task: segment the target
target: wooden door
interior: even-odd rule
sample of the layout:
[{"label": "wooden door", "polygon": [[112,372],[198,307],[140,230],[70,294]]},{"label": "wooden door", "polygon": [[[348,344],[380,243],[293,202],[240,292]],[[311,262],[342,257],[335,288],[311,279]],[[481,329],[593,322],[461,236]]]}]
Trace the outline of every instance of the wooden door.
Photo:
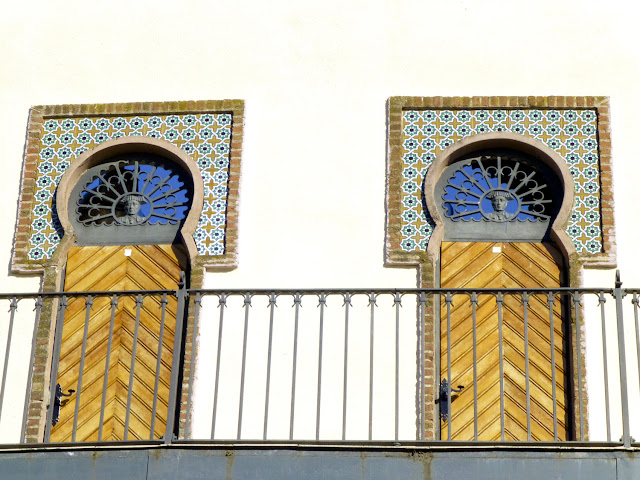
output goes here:
[{"label": "wooden door", "polygon": [[[136,348],[128,434],[128,440],[158,438],[164,434],[167,416],[177,302],[174,296],[168,296],[162,330],[162,297],[156,295],[144,298],[141,306]],[[135,246],[95,246],[73,247],[68,257],[65,280],[65,291],[83,291],[177,289],[181,270],[186,270],[187,260],[182,249],[173,245],[139,245]],[[78,409],[76,441],[98,441],[111,316],[111,298],[100,297],[94,300],[90,313]],[[119,299],[115,312],[105,400],[102,440],[107,441],[125,439],[125,424],[137,307],[136,296],[124,296]],[[64,321],[57,381],[65,392],[72,389],[77,391],[70,397],[64,399],[59,422],[51,429],[51,442],[72,441],[86,312],[84,298],[70,299]],[[153,415],[153,403],[156,381],[158,385],[157,404]],[[160,349],[160,368],[157,361]]]},{"label": "wooden door", "polygon": [[[549,244],[537,243],[443,242],[441,253],[441,288],[552,288],[564,285],[563,261],[561,255]],[[556,397],[558,440],[565,440],[568,436],[566,416],[566,359],[561,300],[557,297],[553,307],[555,366],[552,365],[551,352],[550,314],[546,296],[531,296],[528,309],[529,367],[532,440],[554,441],[552,373],[555,367]],[[479,296],[476,314],[478,410],[478,440],[499,441],[501,436],[500,377],[498,315],[495,296]],[[524,328],[523,308],[519,297],[507,296],[503,306],[503,345],[505,441],[527,440],[527,425]],[[468,296],[456,295],[453,299],[451,310],[451,368],[452,386],[464,385],[464,391],[452,395],[450,420],[453,440],[474,440],[473,330],[472,309]],[[446,305],[443,300],[441,315],[441,378],[447,378],[447,322]],[[448,424],[441,420],[441,438],[448,439]]]}]

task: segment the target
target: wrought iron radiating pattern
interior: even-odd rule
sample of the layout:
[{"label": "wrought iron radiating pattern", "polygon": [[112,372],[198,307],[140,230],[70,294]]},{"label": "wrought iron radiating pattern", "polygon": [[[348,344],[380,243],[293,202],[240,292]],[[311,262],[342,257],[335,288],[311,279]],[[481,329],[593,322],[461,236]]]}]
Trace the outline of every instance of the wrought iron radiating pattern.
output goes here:
[{"label": "wrought iron radiating pattern", "polygon": [[78,197],[76,210],[79,222],[86,226],[97,225],[117,225],[124,226],[150,224],[177,224],[179,220],[183,219],[188,206],[187,190],[179,176],[166,165],[123,160],[103,165],[103,169],[88,181]]},{"label": "wrought iron radiating pattern", "polygon": [[514,221],[529,221],[533,222],[550,219],[548,207],[552,202],[548,194],[548,186],[535,169],[518,159],[499,156],[480,156],[461,163],[459,167],[448,180],[442,198],[446,216],[452,220],[501,222]]}]

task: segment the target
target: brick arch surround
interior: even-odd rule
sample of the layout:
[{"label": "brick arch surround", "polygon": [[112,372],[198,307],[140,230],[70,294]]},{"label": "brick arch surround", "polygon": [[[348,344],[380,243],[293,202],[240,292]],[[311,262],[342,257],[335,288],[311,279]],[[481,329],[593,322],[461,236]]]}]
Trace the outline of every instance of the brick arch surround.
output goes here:
[{"label": "brick arch surround", "polygon": [[527,154],[547,165],[557,176],[564,191],[562,203],[551,227],[551,240],[560,247],[567,258],[576,253],[576,248],[566,232],[566,227],[573,207],[575,186],[570,172],[564,160],[556,153],[541,142],[525,136],[506,132],[495,132],[469,136],[445,149],[434,161],[428,171],[424,181],[423,192],[429,214],[436,224],[428,244],[427,253],[437,262],[445,228],[436,204],[435,193],[436,183],[442,174],[445,168],[461,157],[467,154],[492,148],[506,148]]},{"label": "brick arch surround", "polygon": [[[575,254],[575,246],[565,231],[574,201],[574,181],[564,160],[540,141],[509,132],[496,132],[469,136],[445,149],[436,158],[427,173],[422,191],[429,214],[436,224],[428,246],[428,255],[434,260],[439,288],[538,287],[541,278],[549,288],[566,286],[568,258]],[[478,222],[464,222],[469,229],[467,241],[453,240],[444,242],[447,226],[437,205],[438,183],[450,166],[465,158],[492,149],[507,149],[510,155],[528,157],[530,161],[546,165],[550,177],[556,177],[558,189],[562,189],[561,202],[552,219],[548,242],[537,239],[518,241],[508,235],[504,238],[491,237],[491,241],[478,240]],[[502,396],[492,388],[478,390],[478,402],[487,405],[479,420],[480,440],[495,440],[500,433],[498,418],[488,406],[502,401],[510,419],[505,431],[508,440],[527,440],[519,425],[528,423],[514,399],[526,393],[521,388],[522,380],[515,369],[509,374],[501,375],[496,363],[486,361],[498,351],[498,320],[495,314],[482,314],[478,319],[478,329],[484,332],[475,347],[480,353],[476,364],[478,384],[490,384],[500,379],[506,394]],[[531,372],[536,372],[535,384],[539,387],[530,398],[538,407],[532,421],[534,439],[551,441],[555,436],[543,427],[553,423],[553,410],[542,407],[549,401],[545,392],[553,390],[557,396],[556,408],[563,413],[559,421],[559,437],[563,440],[571,439],[573,418],[566,408],[571,405],[570,382],[560,382],[561,388],[551,387],[551,382],[542,372],[554,371],[556,378],[567,378],[564,358],[569,356],[567,348],[572,343],[565,338],[569,320],[563,312],[562,302],[556,302],[554,308],[555,336],[563,341],[555,341],[555,365],[544,355],[530,361]],[[453,297],[453,314],[447,314],[447,308],[434,313],[434,319],[439,317],[440,335],[435,335],[434,343],[439,343],[439,366],[435,371],[441,378],[451,378],[451,383],[470,383],[469,373],[472,369],[471,351],[462,347],[462,339],[473,334],[468,298]],[[450,427],[453,440],[471,440],[469,428],[464,427],[464,418],[472,414],[474,390],[468,388],[459,394],[448,422],[441,422],[441,439],[447,439]],[[501,321],[505,332],[517,332],[523,323],[523,316],[518,311],[515,298],[505,297],[506,308]],[[546,307],[538,302],[530,302],[528,314],[539,322],[534,331],[549,330],[550,324],[544,322]],[[524,354],[523,347],[518,347],[517,341],[504,341],[509,347],[503,362],[516,364]],[[549,349],[549,340],[539,336],[530,345],[542,351]],[[476,308],[483,312],[493,302],[486,296],[481,296]],[[515,229],[526,227],[527,222],[507,222]],[[486,221],[494,232],[502,224]],[[455,365],[454,369],[446,362],[446,357]],[[452,327],[451,315],[457,319]],[[453,333],[447,335],[447,324]],[[556,184],[548,178],[546,184]],[[456,348],[448,348],[452,341]]]},{"label": "brick arch surround", "polygon": [[[235,267],[237,260],[237,215],[244,108],[243,100],[148,102],[144,103],[36,106],[30,111],[19,204],[19,212],[11,261],[11,271],[16,274],[39,274],[43,276],[42,291],[60,291],[62,266],[73,243],[73,235],[65,235],[63,241],[64,213],[56,211],[63,205],[56,205],[56,188],[61,199],[66,187],[59,182],[65,171],[83,171],[82,160],[98,161],[106,155],[117,154],[119,148],[131,148],[152,153],[161,151],[196,176],[204,179],[204,189],[197,192],[199,206],[184,224],[185,242],[191,262],[189,285],[194,288],[202,287],[205,268],[226,271]],[[54,310],[49,303],[42,310],[37,329],[33,365],[28,384],[29,399],[25,435],[27,442],[42,442],[47,406],[49,402],[49,377],[53,339]],[[194,332],[191,314],[187,318],[183,380],[188,381]],[[187,405],[187,388],[183,388],[182,404]]]},{"label": "brick arch surround", "polygon": [[186,247],[192,262],[196,260],[198,253],[193,237],[199,219],[202,212],[204,191],[202,177],[197,165],[186,153],[168,142],[159,139],[140,137],[123,137],[105,142],[93,149],[86,151],[67,169],[61,180],[57,190],[57,209],[58,217],[65,233],[61,243],[54,255],[59,258],[64,258],[66,253],[73,243],[75,234],[69,216],[69,198],[76,183],[89,168],[96,166],[116,155],[123,153],[145,153],[156,154],[173,162],[184,169],[193,178],[193,197],[190,210],[180,230],[181,237]]},{"label": "brick arch surround", "polygon": [[[440,243],[442,239],[437,220],[430,215],[429,199],[423,198],[421,188],[426,177],[438,178],[430,169],[448,152],[464,153],[475,142],[471,138],[486,138],[490,143],[501,137],[509,143],[510,139],[519,140],[526,153],[536,147],[555,163],[567,167],[564,172],[556,171],[568,183],[571,176],[574,181],[573,202],[565,202],[554,226],[554,242],[562,247],[569,271],[568,287],[580,287],[580,273],[583,268],[609,268],[616,265],[615,231],[613,212],[609,118],[609,102],[607,97],[391,97],[388,102],[388,131],[385,254],[385,265],[391,267],[417,267],[417,287],[433,288],[438,286]],[[424,405],[425,417],[421,419],[427,439],[435,439],[437,430],[436,406],[438,373],[436,369],[436,321],[441,313],[429,308],[425,317],[423,361],[425,366]],[[589,216],[582,216],[575,208],[580,205],[590,207]],[[574,350],[570,354],[575,365],[576,356],[585,354]],[[596,187],[584,194],[592,184]]]}]

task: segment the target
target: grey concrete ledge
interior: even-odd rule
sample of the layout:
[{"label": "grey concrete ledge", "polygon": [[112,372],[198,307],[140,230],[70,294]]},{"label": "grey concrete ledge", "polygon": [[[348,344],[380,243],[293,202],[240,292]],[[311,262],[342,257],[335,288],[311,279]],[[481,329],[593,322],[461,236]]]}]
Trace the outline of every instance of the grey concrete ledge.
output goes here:
[{"label": "grey concrete ledge", "polygon": [[325,479],[348,480],[440,480],[456,478],[509,480],[558,479],[640,479],[640,448],[624,449],[617,444],[534,446],[530,444],[496,446],[492,445],[461,446],[403,445],[396,446],[388,444],[331,445],[326,443],[310,445],[296,444],[234,444],[190,442],[171,446],[138,443],[105,447],[75,446],[15,447],[0,451],[0,476],[4,479],[47,479],[71,478],[156,480],[175,479],[276,480]]}]

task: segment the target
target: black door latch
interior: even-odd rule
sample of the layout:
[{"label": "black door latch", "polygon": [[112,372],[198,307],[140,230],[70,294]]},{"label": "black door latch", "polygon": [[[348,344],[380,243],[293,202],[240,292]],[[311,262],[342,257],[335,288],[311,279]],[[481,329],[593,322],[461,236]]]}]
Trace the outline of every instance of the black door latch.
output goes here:
[{"label": "black door latch", "polygon": [[62,405],[62,397],[70,397],[76,391],[72,389],[68,389],[68,393],[63,393],[60,383],[59,382],[56,386],[55,398],[53,403],[52,422],[52,426],[54,426],[58,423],[60,414],[60,408]]},{"label": "black door latch", "polygon": [[[439,407],[440,414],[442,421],[446,422],[449,416],[448,405],[448,395],[449,387],[448,382],[446,378],[441,380],[440,389],[440,398],[438,399]],[[450,392],[461,392],[465,387],[459,384],[457,389],[452,387]]]}]

